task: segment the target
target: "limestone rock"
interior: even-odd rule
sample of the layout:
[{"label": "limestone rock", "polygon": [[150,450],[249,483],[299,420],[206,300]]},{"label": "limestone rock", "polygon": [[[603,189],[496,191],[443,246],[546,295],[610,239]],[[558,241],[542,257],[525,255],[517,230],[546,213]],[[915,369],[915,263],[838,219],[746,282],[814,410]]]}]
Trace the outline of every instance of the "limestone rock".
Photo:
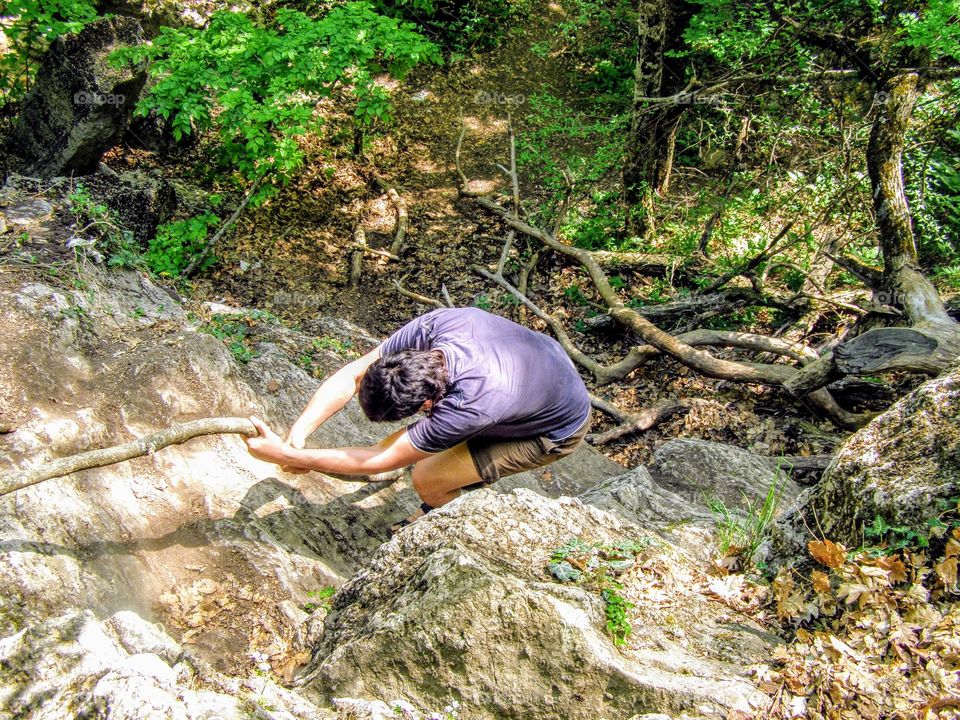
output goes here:
[{"label": "limestone rock", "polygon": [[[138,720],[163,717],[179,720],[241,720],[260,716],[257,711],[269,706],[272,718],[288,720],[310,720],[336,717],[269,681],[259,678],[255,688],[230,680],[189,659],[181,647],[159,629],[131,612],[121,612],[101,623],[88,610],[51,618],[0,641],[0,704],[4,709],[3,717],[16,717],[25,720],[68,720],[81,717],[108,717],[114,720]],[[218,691],[194,688],[198,686],[218,686]]]},{"label": "limestone rock", "polygon": [[960,494],[960,365],[956,365],[944,374],[923,384],[846,441],[819,484],[804,492],[798,500],[799,508],[782,519],[775,528],[774,547],[776,554],[788,557],[805,555],[806,541],[813,539],[811,529],[816,529],[817,535],[852,547],[861,544],[863,529],[878,515],[892,526],[904,526],[925,532],[927,520],[939,514],[938,501],[953,498]]},{"label": "limestone rock", "polygon": [[706,508],[708,499],[719,499],[729,508],[742,508],[765,497],[772,483],[783,482],[782,504],[788,504],[799,494],[799,487],[787,477],[784,470],[778,470],[777,459],[760,456],[731,445],[694,439],[678,439],[665,442],[654,454],[651,474],[660,485],[684,497],[688,502]]},{"label": "limestone rock", "polygon": [[113,67],[107,59],[111,52],[122,46],[143,43],[140,25],[131,18],[115,17],[91,22],[79,34],[57,38],[44,58],[33,89],[26,99],[15,127],[7,143],[7,150],[14,158],[13,167],[26,174],[46,177],[93,172],[104,152],[118,141],[129,123],[137,99],[146,79],[143,68]]},{"label": "limestone rock", "polygon": [[[763,700],[743,675],[745,667],[770,651],[769,641],[749,620],[705,598],[688,582],[682,600],[673,597],[670,611],[655,601],[643,602],[645,615],[622,654],[604,632],[604,605],[597,593],[578,586],[553,582],[544,570],[552,551],[576,537],[607,543],[646,536],[639,528],[571,498],[549,499],[523,488],[506,495],[482,490],[464,495],[397,534],[336,596],[310,669],[302,678],[304,692],[388,700],[401,694],[421,707],[439,707],[455,699],[469,718],[625,718],[637,712],[689,712],[706,717],[725,717],[732,708],[748,713]],[[673,568],[677,573],[694,572],[688,558],[676,548],[660,543],[643,556],[642,566]]]},{"label": "limestone rock", "polygon": [[177,205],[177,199],[173,186],[159,174],[150,174],[140,171],[133,171],[114,176],[102,173],[84,176],[78,180],[89,193],[94,202],[101,203],[113,211],[121,227],[133,233],[135,240],[145,247],[147,242],[154,237],[158,226],[171,218]]}]

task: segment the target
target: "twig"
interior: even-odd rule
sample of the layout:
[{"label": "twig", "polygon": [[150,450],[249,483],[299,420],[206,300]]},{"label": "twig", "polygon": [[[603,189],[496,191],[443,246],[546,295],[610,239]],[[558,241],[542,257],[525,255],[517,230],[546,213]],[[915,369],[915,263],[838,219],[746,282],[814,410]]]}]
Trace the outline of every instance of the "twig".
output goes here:
[{"label": "twig", "polygon": [[503,272],[512,247],[516,231],[510,230],[504,243],[504,245],[498,262],[496,274],[501,277],[503,276]]},{"label": "twig", "polygon": [[400,262],[402,258],[388,251],[369,247],[369,246],[355,242],[349,246],[366,253],[382,257],[394,261]]},{"label": "twig", "polygon": [[393,282],[396,289],[400,294],[424,305],[430,305],[441,309],[447,307],[444,303],[438,300],[406,289],[401,285],[399,281],[395,280]]},{"label": "twig", "polygon": [[245,196],[239,205],[230,217],[221,226],[217,231],[206,243],[199,254],[195,255],[194,257],[181,274],[180,277],[184,279],[189,278],[194,271],[202,262],[214,246],[225,233],[237,220],[244,209],[255,194],[262,183],[266,176],[260,176],[248,190]]},{"label": "twig", "polygon": [[142,456],[151,455],[161,449],[174,444],[180,444],[195,437],[214,434],[238,434],[254,436],[259,433],[248,418],[223,417],[197,420],[177,425],[121,445],[86,452],[59,459],[6,476],[0,480],[0,496],[53,478],[65,476],[81,470],[109,465]]}]

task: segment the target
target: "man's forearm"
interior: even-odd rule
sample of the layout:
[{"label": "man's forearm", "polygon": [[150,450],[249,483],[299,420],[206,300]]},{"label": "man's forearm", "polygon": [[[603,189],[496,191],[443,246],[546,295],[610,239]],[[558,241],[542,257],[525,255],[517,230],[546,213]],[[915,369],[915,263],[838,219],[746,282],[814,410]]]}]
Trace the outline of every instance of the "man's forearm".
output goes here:
[{"label": "man's forearm", "polygon": [[356,382],[350,374],[341,370],[336,373],[323,383],[308,403],[299,417],[290,429],[290,438],[302,441],[330,417],[344,407],[354,395],[356,390]]},{"label": "man's forearm", "polygon": [[327,473],[371,475],[396,469],[407,464],[402,462],[391,461],[379,446],[353,447],[322,449],[301,449],[291,448],[285,452],[284,464]]},{"label": "man's forearm", "polygon": [[379,346],[367,354],[343,367],[322,384],[293,425],[288,436],[289,441],[300,447],[308,436],[330,417],[343,408],[358,391],[361,380],[369,366],[381,357]]}]

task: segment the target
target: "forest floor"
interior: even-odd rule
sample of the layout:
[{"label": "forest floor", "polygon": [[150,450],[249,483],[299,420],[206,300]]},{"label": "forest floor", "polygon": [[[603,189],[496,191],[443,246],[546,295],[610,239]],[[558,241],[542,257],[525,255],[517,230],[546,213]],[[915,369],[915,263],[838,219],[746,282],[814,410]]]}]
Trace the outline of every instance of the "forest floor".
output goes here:
[{"label": "forest floor", "polygon": [[[496,267],[505,235],[498,221],[458,194],[454,155],[461,124],[466,128],[460,163],[474,190],[509,192],[509,178],[496,164],[509,165],[507,115],[511,112],[517,132],[522,132],[532,95],[545,90],[576,107],[578,90],[569,81],[575,69],[568,55],[542,56],[531,51],[529,38],[543,37],[559,18],[555,5],[552,14],[534,15],[522,29],[508,30],[501,47],[440,68],[418,69],[401,83],[387,80],[394,97],[394,121],[389,130],[368,140],[363,160],[353,157],[351,134],[328,132],[326,141],[310,136],[301,142],[309,158],[300,174],[262,207],[246,211],[236,230],[217,248],[218,266],[195,282],[193,300],[214,300],[267,310],[287,322],[299,323],[321,315],[342,317],[383,337],[416,315],[432,308],[399,295],[394,284],[433,298],[441,298],[443,287],[457,305],[477,305],[518,321],[520,311],[511,297],[469,270],[470,263]],[[673,360],[663,359],[635,371],[626,381],[596,390],[626,412],[638,411],[669,399],[697,400],[688,412],[671,418],[643,434],[612,442],[603,451],[628,468],[649,460],[656,447],[672,437],[695,437],[738,445],[766,456],[830,453],[845,435],[779,392],[764,387],[733,384],[699,376]],[[561,258],[544,252],[531,275],[528,295],[552,313],[560,314],[578,345],[604,362],[619,359],[631,345],[629,338],[576,331],[577,322],[603,308],[593,302],[585,272]],[[389,248],[396,225],[393,205],[376,183],[377,177],[395,186],[407,204],[410,224],[400,263],[366,254],[359,286],[348,288],[350,245],[356,225],[364,229],[369,247]],[[118,149],[108,161],[129,168],[159,168],[170,177],[191,177],[202,145],[185,154],[164,158],[148,152]],[[543,197],[536,177],[521,175],[521,198],[530,207]],[[523,262],[539,248],[519,239],[512,259]],[[331,127],[349,120],[332,112],[327,122]],[[695,178],[678,176],[677,195]],[[611,425],[597,414],[594,433]],[[547,329],[532,316],[526,324],[543,331]],[[651,284],[652,278],[636,276],[630,282]]]}]

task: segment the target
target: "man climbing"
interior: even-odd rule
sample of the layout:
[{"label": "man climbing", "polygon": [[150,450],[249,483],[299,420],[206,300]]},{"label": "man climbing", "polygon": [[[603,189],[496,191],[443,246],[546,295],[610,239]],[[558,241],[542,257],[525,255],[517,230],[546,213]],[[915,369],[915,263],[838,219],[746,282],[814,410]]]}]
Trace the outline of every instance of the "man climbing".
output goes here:
[{"label": "man climbing", "polygon": [[[477,308],[438,309],[414,319],[365,356],[344,366],[321,385],[283,441],[258,418],[251,418],[260,435],[246,440],[251,455],[298,473],[313,470],[330,473],[371,475],[413,465],[412,482],[424,505],[402,524],[412,522],[430,510],[456,498],[464,487],[489,484],[504,476],[549,464],[573,452],[586,434],[590,423],[590,404],[587,389],[562,347],[553,339]],[[305,439],[355,395],[369,420],[397,420],[422,412],[425,416],[371,446],[304,450]]]}]

